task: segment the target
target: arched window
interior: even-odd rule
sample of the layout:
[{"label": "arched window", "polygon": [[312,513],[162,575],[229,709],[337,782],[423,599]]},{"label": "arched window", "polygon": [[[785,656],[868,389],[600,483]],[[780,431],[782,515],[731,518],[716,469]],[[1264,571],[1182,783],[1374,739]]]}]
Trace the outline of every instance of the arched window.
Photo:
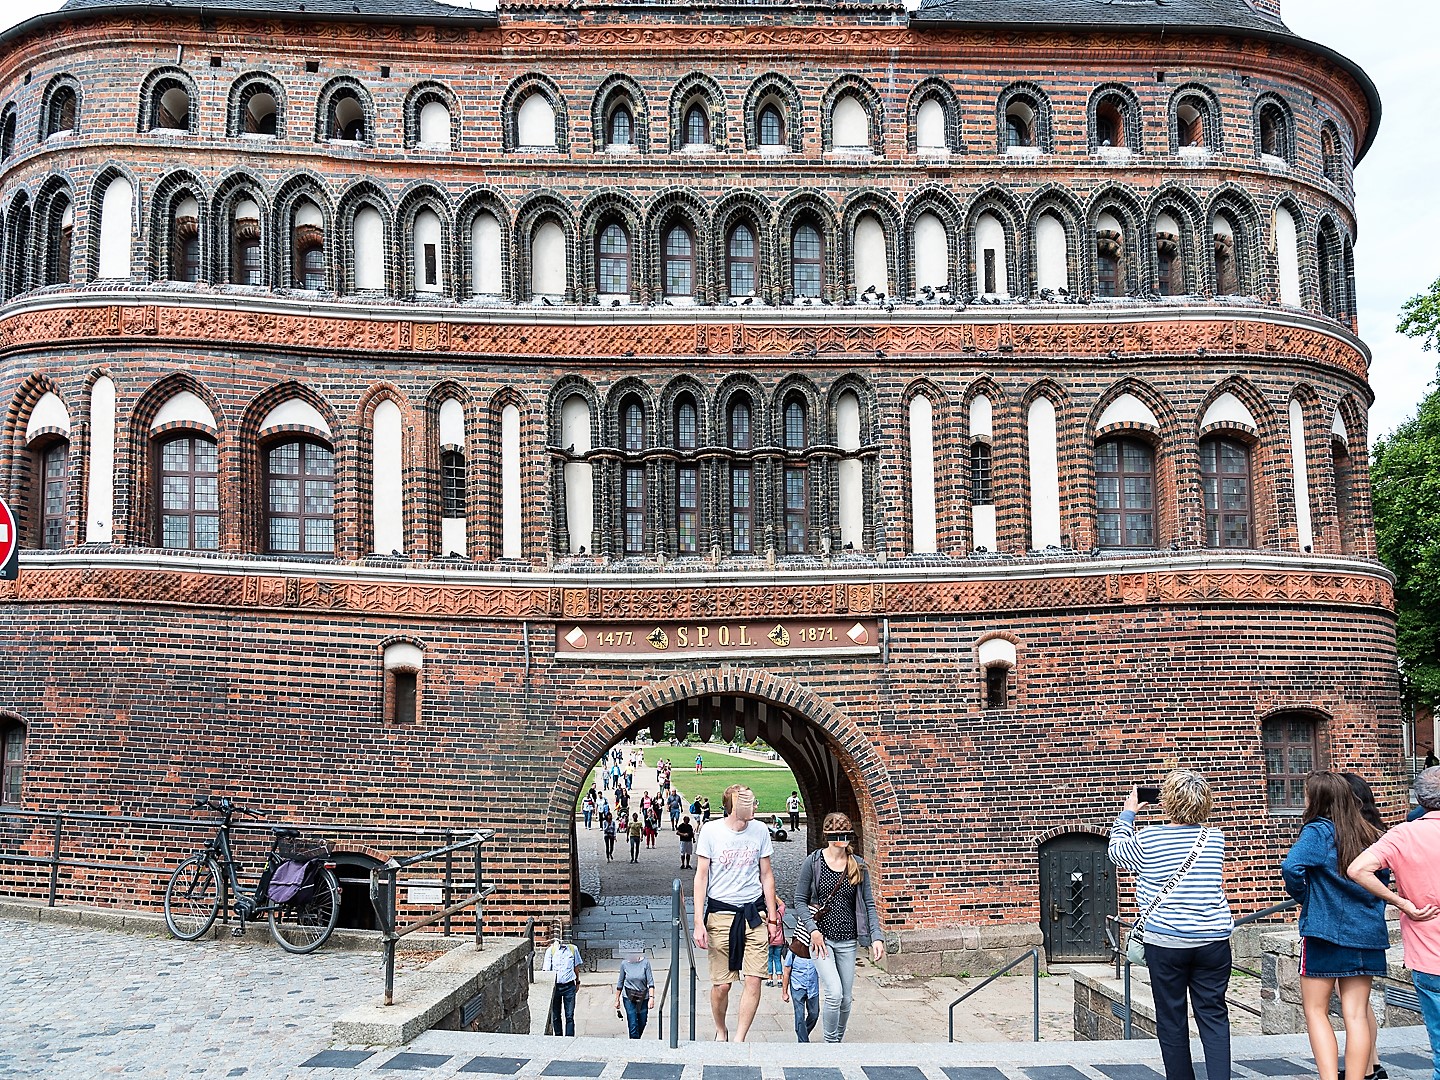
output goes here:
[{"label": "arched window", "polygon": [[503,292],[501,233],[499,221],[495,214],[488,211],[479,211],[470,226],[471,294],[475,296],[498,296]]},{"label": "arched window", "polygon": [[1105,548],[1153,548],[1155,544],[1154,453],[1148,444],[1134,438],[1111,438],[1096,444],[1095,460],[1098,546]]},{"label": "arched window", "polygon": [[27,196],[22,193],[13,202],[5,229],[5,253],[8,272],[6,276],[7,295],[15,296],[29,288],[31,284],[31,267],[27,258],[30,246],[31,211]]},{"label": "arched window", "polygon": [[71,132],[76,127],[77,111],[77,95],[72,86],[59,86],[52,94],[46,116],[46,138]]},{"label": "arched window", "polygon": [[1216,294],[1221,296],[1236,295],[1241,292],[1241,283],[1239,277],[1236,254],[1236,238],[1233,224],[1225,216],[1216,216],[1213,225],[1213,251]]},{"label": "arched window", "polygon": [[761,146],[782,146],[786,144],[786,135],[784,119],[779,108],[774,103],[763,106],[758,117],[758,134],[757,143]]},{"label": "arched window", "polygon": [[1261,735],[1265,761],[1267,803],[1270,810],[1302,811],[1305,806],[1304,786],[1307,775],[1319,766],[1318,723],[1314,718],[1304,715],[1284,714],[1263,720]]},{"label": "arched window", "polygon": [[419,111],[418,145],[422,148],[437,148],[448,149],[452,142],[452,119],[450,110],[447,104],[438,98],[431,98],[422,105]]},{"label": "arched window", "polygon": [[597,291],[601,294],[629,294],[631,277],[631,248],[629,232],[619,222],[610,222],[601,229],[596,251],[596,271]]},{"label": "arched window", "polygon": [[1180,226],[1173,216],[1163,212],[1157,217],[1155,227],[1156,271],[1156,292],[1161,296],[1176,296],[1186,293],[1184,268],[1181,258]]},{"label": "arched window", "polygon": [[[681,462],[676,468],[676,488],[675,497],[677,554],[696,554],[699,550],[700,522],[700,469],[694,462]],[[675,431],[676,449],[683,453],[693,452],[698,447],[698,412],[694,401],[686,395],[677,400],[675,407]]]},{"label": "arched window", "polygon": [[971,507],[994,505],[992,458],[992,448],[988,441],[977,439],[971,443],[970,455]]},{"label": "arched window", "polygon": [[976,266],[975,291],[977,295],[1006,297],[1010,295],[1007,252],[1008,244],[1007,230],[1004,223],[994,213],[986,212],[980,215],[975,224],[974,239]]},{"label": "arched window", "polygon": [[784,509],[785,551],[792,554],[804,554],[808,549],[808,470],[803,459],[796,459],[807,446],[808,439],[806,411],[803,401],[794,396],[786,404],[783,417],[783,440],[788,459],[784,467],[785,502]]},{"label": "arched window", "polygon": [[1098,220],[1095,235],[1096,275],[1095,296],[1105,298],[1121,296],[1125,293],[1123,235],[1119,221],[1109,214],[1102,214]]},{"label": "arched window", "polygon": [[1276,208],[1274,220],[1274,236],[1280,299],[1281,303],[1299,307],[1302,303],[1299,242],[1299,230],[1295,215],[1284,206]]},{"label": "arched window", "polygon": [[634,142],[634,120],[630,107],[622,102],[612,109],[607,119],[607,145],[611,147],[631,147]]},{"label": "arched window", "polygon": [[592,448],[590,404],[582,394],[574,393],[566,397],[561,406],[561,441],[566,444],[567,459],[563,467],[565,525],[568,542],[567,554],[586,554],[590,548],[594,526],[594,466],[586,458]]},{"label": "arched window", "polygon": [[263,285],[263,260],[261,238],[260,214],[258,204],[250,199],[241,199],[235,203],[230,223],[231,281],[235,284],[257,286]]},{"label": "arched window", "polygon": [[1120,100],[1112,95],[1101,100],[1096,106],[1095,119],[1095,138],[1097,146],[1103,148],[1122,148],[1127,146],[1127,134],[1124,116]]},{"label": "arched window", "polygon": [[[1332,469],[1334,480],[1337,523],[1340,536],[1340,546],[1342,554],[1351,554],[1355,552],[1358,526],[1354,496],[1354,470],[1347,442],[1338,429],[1333,435],[1331,444]],[[1337,415],[1335,428],[1343,430],[1343,419]]]},{"label": "arched window", "polygon": [[74,206],[67,197],[61,195],[56,197],[49,210],[51,224],[48,233],[47,262],[45,280],[48,285],[69,284],[72,279],[72,269],[74,213]]},{"label": "arched window", "polygon": [[531,247],[531,273],[530,290],[532,296],[564,296],[568,288],[567,250],[565,232],[559,222],[551,218],[540,223],[533,233]]},{"label": "arched window", "polygon": [[131,275],[133,223],[133,188],[129,180],[121,175],[111,179],[104,190],[101,202],[101,217],[99,235],[97,277],[104,279],[128,279]]},{"label": "arched window", "polygon": [[1343,178],[1343,162],[1340,138],[1335,129],[1327,125],[1321,131],[1322,172],[1326,179],[1339,184]]},{"label": "arched window", "polygon": [[682,225],[676,224],[667,232],[665,241],[664,290],[665,296],[680,297],[692,297],[694,290],[694,240],[689,230]]},{"label": "arched window", "polygon": [[1287,161],[1291,158],[1290,118],[1286,109],[1276,100],[1265,101],[1260,107],[1256,118],[1258,148],[1261,155]]},{"label": "arched window", "polygon": [[278,104],[274,89],[262,76],[248,81],[235,98],[238,114],[232,122],[235,130],[231,134],[266,137],[278,136]]},{"label": "arched window", "polygon": [[325,242],[322,213],[313,202],[304,199],[294,208],[292,237],[293,249],[293,287],[306,290],[323,290],[327,283]]},{"label": "arched window", "polygon": [[1202,149],[1208,147],[1209,103],[1200,95],[1190,95],[1181,99],[1175,107],[1174,120],[1175,128],[1173,135],[1176,146],[1182,149]]},{"label": "arched window", "polygon": [[1004,120],[1005,130],[1005,145],[1008,150],[1023,150],[1037,147],[1037,111],[1035,103],[1027,97],[1018,95],[1007,104]]},{"label": "arched window", "polygon": [[754,296],[757,292],[759,263],[756,236],[749,224],[741,221],[732,228],[727,241],[727,265],[728,291],[731,298]]},{"label": "arched window", "polygon": [[819,230],[811,223],[802,221],[794,226],[791,236],[792,274],[792,291],[795,296],[817,298],[822,295],[824,276],[824,243]]},{"label": "arched window", "polygon": [[687,146],[703,146],[710,143],[710,119],[708,111],[702,102],[694,102],[685,110],[683,124],[684,137],[683,144]]},{"label": "arched window", "polygon": [[0,121],[0,160],[7,160],[14,152],[17,123],[16,111],[12,108],[5,113],[3,121]]},{"label": "arched window", "polygon": [[326,129],[328,138],[339,141],[364,142],[367,138],[365,108],[357,92],[348,88],[337,91],[331,99],[328,112]]},{"label": "arched window", "polygon": [[201,243],[198,200],[187,196],[176,203],[170,225],[169,279],[182,282],[196,282],[201,280]]},{"label": "arched window", "polygon": [[441,473],[442,519],[461,520],[467,517],[467,473],[464,454],[457,450],[446,450],[441,453]]},{"label": "arched window", "polygon": [[949,150],[947,129],[948,125],[945,106],[940,97],[932,95],[923,101],[916,112],[915,127],[916,149],[920,154],[936,154]]},{"label": "arched window", "polygon": [[183,434],[160,444],[158,448],[158,466],[156,479],[158,516],[157,528],[159,545],[165,549],[216,550],[219,546],[218,451],[215,440],[203,435]]},{"label": "arched window", "polygon": [[165,79],[156,83],[151,92],[153,94],[149,127],[153,130],[162,129],[186,131],[190,130],[190,95],[185,85],[176,79]]},{"label": "arched window", "polygon": [[1047,290],[1052,294],[1070,290],[1068,237],[1064,223],[1055,213],[1047,212],[1040,215],[1035,226],[1036,286],[1042,293]]},{"label": "arched window", "polygon": [[1211,548],[1251,548],[1251,477],[1249,448],[1243,443],[1225,436],[1213,436],[1202,440],[1200,447],[1202,491],[1204,500],[1207,546]]},{"label": "arched window", "polygon": [[[738,554],[748,554],[754,552],[754,494],[752,488],[752,474],[750,461],[746,458],[732,462],[730,478],[730,515],[732,550]],[[751,407],[747,399],[737,396],[730,404],[727,420],[729,445],[733,451],[747,452],[752,448]]]},{"label": "arched window", "polygon": [[862,445],[862,422],[859,398],[854,391],[846,390],[835,399],[835,441],[843,455],[836,464],[837,515],[841,548],[858,551],[864,549],[865,503],[864,465],[858,454]]},{"label": "arched window", "polygon": [[266,550],[271,553],[333,556],[334,552],[334,467],[332,451],[325,445],[309,440],[296,440],[271,446],[265,453]]},{"label": "arched window", "polygon": [[535,91],[527,95],[521,104],[516,117],[518,141],[519,147],[537,149],[552,148],[558,145],[555,107],[543,93]]},{"label": "arched window", "polygon": [[26,736],[26,727],[17,721],[10,720],[0,725],[0,804],[18,806],[22,803],[23,768]]},{"label": "arched window", "polygon": [[[646,469],[643,463],[627,462],[622,469],[623,536],[625,555],[644,555],[646,547]],[[622,405],[623,448],[627,454],[638,454],[645,449],[647,440],[644,409],[640,402],[632,398]]]},{"label": "arched window", "polygon": [[442,227],[438,215],[428,208],[420,211],[415,217],[413,227],[413,260],[414,264],[413,287],[416,293],[442,293],[445,287],[442,251]]},{"label": "arched window", "polygon": [[944,222],[934,213],[926,211],[916,217],[913,228],[912,251],[914,266],[914,283],[916,291],[927,297],[932,297],[936,292],[948,289],[950,281],[949,238]]},{"label": "arched window", "polygon": [[55,439],[42,446],[35,455],[37,471],[36,488],[40,495],[36,534],[35,538],[40,548],[48,551],[66,547],[69,491],[69,442],[63,439]]},{"label": "arched window", "polygon": [[872,119],[868,110],[860,98],[855,93],[845,93],[836,100],[831,114],[832,145],[834,150],[848,152],[870,151],[872,147]]}]

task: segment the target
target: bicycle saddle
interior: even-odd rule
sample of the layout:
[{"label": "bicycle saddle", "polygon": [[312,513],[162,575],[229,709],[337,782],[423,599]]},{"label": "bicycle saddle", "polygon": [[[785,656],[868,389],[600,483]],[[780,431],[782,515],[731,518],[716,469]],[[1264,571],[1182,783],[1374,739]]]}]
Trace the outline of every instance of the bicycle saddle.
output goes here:
[{"label": "bicycle saddle", "polygon": [[297,829],[289,827],[272,825],[269,830],[278,838],[294,839],[299,837],[300,831]]}]

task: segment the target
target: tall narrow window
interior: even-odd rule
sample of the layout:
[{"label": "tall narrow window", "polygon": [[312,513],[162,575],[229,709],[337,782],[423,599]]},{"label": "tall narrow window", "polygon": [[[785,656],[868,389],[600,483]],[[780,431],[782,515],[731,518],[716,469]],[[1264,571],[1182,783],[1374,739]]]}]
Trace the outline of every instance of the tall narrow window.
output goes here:
[{"label": "tall narrow window", "polygon": [[1157,246],[1157,293],[1162,296],[1172,296],[1177,294],[1175,276],[1176,253],[1174,244],[1167,244],[1162,241]]},{"label": "tall narrow window", "polygon": [[694,242],[690,233],[684,226],[676,225],[667,232],[665,243],[665,296],[690,297],[694,291]]},{"label": "tall narrow window", "polygon": [[[699,469],[695,464],[683,462],[676,467],[676,516],[677,552],[683,554],[693,554],[699,551]],[[675,441],[677,450],[686,453],[692,452],[698,447],[698,414],[694,403],[687,398],[682,398],[675,408]]]},{"label": "tall narrow window", "polygon": [[623,443],[625,451],[633,453],[642,451],[645,447],[645,425],[643,407],[637,402],[632,400],[624,406],[623,419],[624,432],[623,437]]},{"label": "tall narrow window", "polygon": [[1301,716],[1280,716],[1267,719],[1262,723],[1262,742],[1265,759],[1267,804],[1271,810],[1302,811],[1305,805],[1304,787],[1307,775],[1318,767],[1317,724],[1312,718]]},{"label": "tall narrow window", "polygon": [[301,249],[300,260],[301,287],[306,290],[322,290],[326,281],[323,246],[319,244],[308,244]]},{"label": "tall narrow window", "polygon": [[185,435],[165,442],[160,448],[159,493],[160,529],[160,546],[172,549],[217,550],[219,542],[218,450],[215,442],[209,438]]},{"label": "tall narrow window", "polygon": [[[735,553],[746,554],[753,552],[753,535],[754,513],[751,466],[747,461],[731,464],[731,516],[732,546]],[[739,399],[731,405],[729,415],[730,448],[737,451],[749,451],[751,447],[751,409],[747,400]]]},{"label": "tall narrow window", "polygon": [[[802,461],[790,461],[784,468],[785,502],[785,548],[788,553],[804,553],[808,548],[808,522],[807,467]],[[797,455],[805,449],[807,443],[806,416],[804,404],[796,398],[786,403],[784,414],[784,447],[788,454]]]},{"label": "tall narrow window", "polygon": [[755,233],[748,224],[741,222],[732,229],[727,244],[727,266],[730,297],[751,297],[757,292],[758,259]]},{"label": "tall narrow window", "polygon": [[986,709],[1003,709],[1009,706],[1009,684],[1010,668],[1004,663],[992,663],[985,668],[986,680]]},{"label": "tall narrow window", "polygon": [[1120,234],[1116,231],[1108,230],[1099,230],[1096,234],[1096,281],[1095,296],[1100,297],[1115,297],[1121,295],[1122,261],[1122,251]]},{"label": "tall narrow window", "polygon": [[1250,548],[1250,505],[1251,501],[1250,458],[1248,447],[1232,438],[1212,437],[1202,441],[1200,447],[1202,488],[1205,508],[1207,545],[1212,548]]},{"label": "tall narrow window", "polygon": [[392,673],[393,711],[393,722],[397,724],[413,724],[417,714],[418,684],[418,673],[412,670],[396,670]]},{"label": "tall narrow window", "polygon": [[357,95],[352,91],[342,91],[335,96],[330,107],[328,127],[328,137],[333,140],[359,142],[366,141],[366,131],[365,110]]},{"label": "tall narrow window", "polygon": [[1154,548],[1154,455],[1150,446],[1133,438],[1108,439],[1097,445],[1095,455],[1097,494],[1097,518],[1099,547]]},{"label": "tall narrow window", "polygon": [[710,143],[710,119],[707,111],[703,104],[697,102],[689,106],[685,113],[684,120],[684,144],[690,146],[704,145]]},{"label": "tall narrow window", "polygon": [[802,222],[796,226],[792,234],[792,292],[797,297],[817,297],[821,295],[823,280],[824,246],[820,233],[812,224]]},{"label": "tall narrow window", "polygon": [[70,86],[57,89],[52,97],[47,118],[47,137],[73,131],[76,120],[76,93]]},{"label": "tall narrow window", "polygon": [[58,440],[44,450],[40,460],[41,496],[40,546],[48,551],[65,547],[68,495],[68,442]]},{"label": "tall narrow window", "polygon": [[1213,244],[1215,281],[1216,294],[1221,296],[1238,295],[1241,290],[1237,268],[1235,247],[1236,243],[1233,227],[1227,219],[1218,216],[1214,221]]},{"label": "tall narrow window", "polygon": [[1203,148],[1206,144],[1206,106],[1201,98],[1187,98],[1177,106],[1175,117],[1176,129],[1175,136],[1177,145],[1181,148]]},{"label": "tall narrow window", "polygon": [[201,245],[197,219],[192,217],[175,219],[173,226],[175,230],[172,279],[184,282],[198,282],[201,278]]},{"label": "tall narrow window", "polygon": [[333,455],[329,448],[314,442],[289,442],[272,447],[266,455],[267,529],[268,550],[272,552],[314,555],[334,555],[334,478]]},{"label": "tall narrow window", "polygon": [[633,116],[628,106],[622,104],[614,108],[609,115],[608,121],[607,144],[616,147],[627,147],[633,144]]},{"label": "tall narrow window", "polygon": [[614,221],[602,228],[598,244],[596,273],[598,292],[602,294],[628,294],[630,290],[630,238],[623,226]]},{"label": "tall narrow window", "polygon": [[627,555],[644,554],[645,494],[645,467],[641,465],[628,465],[623,469],[624,487],[624,550]]},{"label": "tall narrow window", "polygon": [[988,506],[994,503],[993,486],[992,453],[990,443],[977,440],[971,444],[970,463],[971,499],[972,506]]},{"label": "tall narrow window", "polygon": [[50,263],[46,277],[46,284],[70,284],[73,246],[74,209],[67,199],[59,198],[50,210],[54,230],[51,238]]},{"label": "tall narrow window", "polygon": [[464,456],[460,451],[444,451],[441,456],[442,517],[449,519],[461,519],[466,517],[467,507],[467,475]]},{"label": "tall narrow window", "polygon": [[779,146],[785,144],[785,134],[783,118],[778,108],[772,104],[762,108],[758,118],[759,137],[758,142],[760,146]]},{"label": "tall narrow window", "polygon": [[3,122],[0,126],[0,160],[8,159],[14,151],[17,120],[16,113],[12,110],[5,117]]},{"label": "tall narrow window", "polygon": [[1357,526],[1354,498],[1354,485],[1353,468],[1347,443],[1338,437],[1334,437],[1331,445],[1337,519],[1340,536],[1340,549],[1343,554],[1355,553]]},{"label": "tall narrow window", "polygon": [[9,722],[0,733],[0,803],[7,805],[20,805],[22,801],[23,766],[26,735],[26,727],[16,722]]}]

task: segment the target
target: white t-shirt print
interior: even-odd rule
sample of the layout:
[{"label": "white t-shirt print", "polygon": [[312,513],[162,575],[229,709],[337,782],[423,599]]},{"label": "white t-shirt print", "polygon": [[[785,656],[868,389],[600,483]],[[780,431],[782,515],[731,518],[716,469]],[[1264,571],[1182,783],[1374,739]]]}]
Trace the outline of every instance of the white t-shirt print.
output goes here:
[{"label": "white t-shirt print", "polygon": [[701,828],[696,849],[698,855],[710,860],[707,896],[735,907],[757,899],[763,894],[759,872],[760,859],[773,856],[773,846],[768,828],[753,818],[742,832],[735,832],[723,818],[710,821]]}]

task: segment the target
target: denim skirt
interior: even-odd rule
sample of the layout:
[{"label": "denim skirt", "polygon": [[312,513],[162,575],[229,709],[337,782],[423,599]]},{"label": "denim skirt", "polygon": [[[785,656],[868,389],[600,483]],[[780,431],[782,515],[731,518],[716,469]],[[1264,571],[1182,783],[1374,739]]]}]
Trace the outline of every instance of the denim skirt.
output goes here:
[{"label": "denim skirt", "polygon": [[1365,949],[1343,946],[1315,937],[1301,937],[1300,976],[1316,978],[1342,978],[1358,976],[1369,976],[1380,977],[1386,974],[1386,951],[1382,949]]}]

